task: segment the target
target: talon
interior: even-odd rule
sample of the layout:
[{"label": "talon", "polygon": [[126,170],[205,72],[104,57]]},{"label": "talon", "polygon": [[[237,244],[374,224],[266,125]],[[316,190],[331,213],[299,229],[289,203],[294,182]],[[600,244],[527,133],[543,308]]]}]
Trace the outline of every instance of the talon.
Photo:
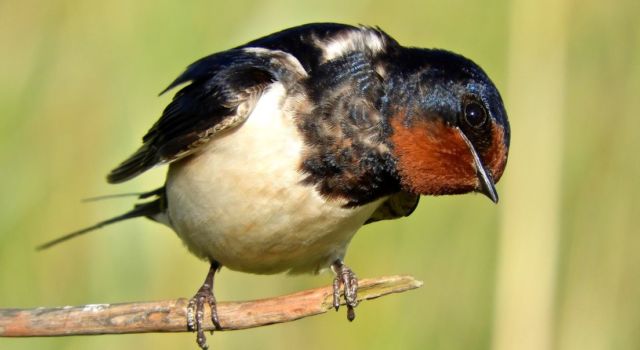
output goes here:
[{"label": "talon", "polygon": [[344,287],[343,295],[347,306],[347,319],[352,322],[355,318],[355,313],[354,309],[357,304],[357,294],[358,284],[356,274],[339,260],[337,260],[332,266],[332,267],[336,274],[333,283],[333,305],[336,310],[338,310],[340,303],[340,286],[343,285]]},{"label": "talon", "polygon": [[[211,312],[211,319],[215,329],[222,329],[221,325],[220,324],[217,309],[217,303],[214,295],[211,292],[211,298],[208,299],[209,304]],[[213,334],[213,330],[212,329],[211,334]]]},{"label": "talon", "polygon": [[357,304],[357,289],[358,285],[356,276],[350,269],[345,267],[342,272],[342,278],[344,286],[344,294],[346,303],[348,306],[355,307]]},{"label": "talon", "polygon": [[333,281],[333,306],[336,311],[338,311],[340,304],[340,279],[338,275],[337,274]]},{"label": "talon", "polygon": [[188,330],[193,331],[195,330],[195,314],[194,316],[195,310],[195,300],[191,299],[187,307],[187,322]]},{"label": "talon", "polygon": [[347,318],[350,322],[354,320],[355,318],[355,312],[353,306],[349,305],[347,307]]},{"label": "talon", "polygon": [[[205,313],[205,302],[211,307],[211,319],[215,329],[221,329],[217,312],[217,307],[216,300],[213,294],[213,281],[214,275],[220,266],[217,262],[212,262],[209,272],[203,284],[195,295],[189,301],[187,308],[187,324],[189,331],[196,331],[196,341],[199,347],[203,350],[205,350],[209,348],[206,341],[203,324]],[[210,331],[213,335],[213,330]]]}]

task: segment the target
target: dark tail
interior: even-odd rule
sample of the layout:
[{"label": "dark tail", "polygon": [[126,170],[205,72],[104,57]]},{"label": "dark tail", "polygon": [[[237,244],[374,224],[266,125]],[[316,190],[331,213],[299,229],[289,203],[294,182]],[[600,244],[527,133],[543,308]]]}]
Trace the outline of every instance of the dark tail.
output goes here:
[{"label": "dark tail", "polygon": [[154,196],[160,196],[160,197],[164,195],[165,187],[161,187],[152,191],[144,192],[140,192],[122,193],[106,195],[97,196],[93,197],[85,198],[81,201],[86,202],[92,202],[110,199],[126,197],[138,197],[138,199],[145,199]]},{"label": "dark tail", "polygon": [[45,243],[36,247],[37,250],[43,250],[76,237],[111,224],[138,217],[152,217],[157,214],[161,213],[164,209],[164,196],[161,197],[152,201],[135,205],[135,207],[130,211],[118,216],[105,220],[94,225],[77,231],[72,232],[56,239]]}]

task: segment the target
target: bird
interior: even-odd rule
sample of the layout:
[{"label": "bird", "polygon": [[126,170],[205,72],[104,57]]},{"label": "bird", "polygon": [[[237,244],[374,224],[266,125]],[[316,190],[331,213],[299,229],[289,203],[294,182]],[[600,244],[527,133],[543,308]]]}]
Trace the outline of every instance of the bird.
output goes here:
[{"label": "bird", "polygon": [[188,66],[161,94],[180,87],[157,121],[143,137],[141,147],[106,176],[109,183],[122,183],[160,165],[169,165],[164,186],[139,195],[133,210],[39,246],[44,249],[115,222],[143,216],[172,228],[192,254],[210,263],[205,281],[188,304],[187,325],[197,333],[197,343],[203,350],[208,348],[203,330],[204,306],[209,304],[214,327],[221,329],[213,291],[215,275],[222,267],[253,274],[316,273],[329,268],[333,270],[333,304],[338,309],[342,295],[346,302],[348,320],[353,320],[357,297],[357,276],[343,261],[352,236],[364,225],[411,215],[421,197],[480,192],[497,204],[499,198],[494,184],[501,178],[507,162],[510,138],[508,117],[498,89],[480,66],[459,54],[442,49],[405,47],[378,27],[329,23],[311,23],[283,30],[200,59]]}]

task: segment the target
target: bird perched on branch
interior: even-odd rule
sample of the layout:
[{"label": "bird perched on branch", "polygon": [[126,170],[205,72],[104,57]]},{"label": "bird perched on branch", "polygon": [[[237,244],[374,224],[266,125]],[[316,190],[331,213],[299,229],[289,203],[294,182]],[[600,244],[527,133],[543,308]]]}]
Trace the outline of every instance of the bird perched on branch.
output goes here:
[{"label": "bird perched on branch", "polygon": [[144,137],[142,147],[107,176],[109,183],[119,183],[134,178],[154,166],[169,164],[165,185],[142,195],[132,211],[40,246],[44,248],[111,223],[135,217],[146,217],[171,227],[194,255],[211,263],[204,283],[189,304],[189,327],[197,332],[199,347],[207,348],[202,327],[205,303],[211,306],[213,324],[220,328],[213,291],[214,274],[223,266],[233,270],[259,274],[317,272],[330,266],[334,271],[334,306],[339,307],[340,293],[345,296],[350,321],[355,316],[357,276],[342,262],[349,242],[361,225],[407,216],[416,208],[420,195],[441,195],[479,192],[498,202],[494,184],[502,175],[507,159],[510,135],[507,116],[498,90],[480,67],[468,59],[449,51],[404,47],[378,28],[325,23],[291,28],[197,60],[164,91],[183,86]]}]

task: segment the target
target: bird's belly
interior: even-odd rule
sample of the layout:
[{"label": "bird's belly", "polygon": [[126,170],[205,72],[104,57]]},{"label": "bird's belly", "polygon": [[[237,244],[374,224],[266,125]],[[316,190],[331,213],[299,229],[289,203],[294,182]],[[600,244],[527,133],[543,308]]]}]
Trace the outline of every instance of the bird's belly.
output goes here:
[{"label": "bird's belly", "polygon": [[291,119],[281,113],[274,113],[269,107],[271,90],[261,99],[250,117],[243,125],[211,141],[196,154],[171,165],[167,182],[168,209],[170,224],[191,251],[201,258],[214,259],[231,269],[255,273],[297,272],[316,271],[343,257],[350,239],[379,205],[382,200],[354,208],[344,208],[345,200],[323,198],[312,185],[303,183],[304,175],[299,171],[302,154],[302,141]]}]

